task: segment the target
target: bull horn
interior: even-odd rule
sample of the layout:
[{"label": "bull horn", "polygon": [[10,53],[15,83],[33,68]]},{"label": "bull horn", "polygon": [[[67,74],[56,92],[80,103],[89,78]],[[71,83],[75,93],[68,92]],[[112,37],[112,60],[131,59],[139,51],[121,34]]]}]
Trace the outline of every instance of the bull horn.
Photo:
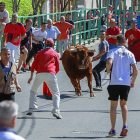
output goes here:
[{"label": "bull horn", "polygon": [[73,48],[75,49],[69,49],[70,52],[77,52],[77,48]]},{"label": "bull horn", "polygon": [[94,50],[88,50],[88,52],[96,52],[95,48]]}]

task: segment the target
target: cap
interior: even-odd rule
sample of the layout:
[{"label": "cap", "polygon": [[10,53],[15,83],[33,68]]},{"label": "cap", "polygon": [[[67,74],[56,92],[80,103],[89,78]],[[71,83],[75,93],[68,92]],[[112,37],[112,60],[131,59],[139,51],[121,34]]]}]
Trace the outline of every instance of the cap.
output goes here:
[{"label": "cap", "polygon": [[53,39],[49,38],[47,39],[45,44],[50,44],[54,45],[54,43]]},{"label": "cap", "polygon": [[114,20],[116,19],[111,19],[110,22],[118,23]]},{"label": "cap", "polygon": [[135,22],[137,23],[137,19],[134,18],[130,21],[132,22],[130,23]]}]

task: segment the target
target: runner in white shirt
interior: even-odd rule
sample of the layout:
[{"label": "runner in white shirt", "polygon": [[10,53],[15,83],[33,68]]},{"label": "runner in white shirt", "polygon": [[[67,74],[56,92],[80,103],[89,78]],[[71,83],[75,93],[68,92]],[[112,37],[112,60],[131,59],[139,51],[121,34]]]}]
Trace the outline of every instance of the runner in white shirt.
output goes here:
[{"label": "runner in white shirt", "polygon": [[4,2],[0,2],[0,54],[1,52],[1,38],[3,34],[6,23],[10,22],[9,17],[9,13],[5,8],[5,3]]},{"label": "runner in white shirt", "polygon": [[45,22],[44,21],[41,25],[42,28],[38,30],[37,30],[33,33],[32,44],[32,50],[30,50],[29,54],[26,60],[26,64],[28,64],[32,57],[37,54],[37,52],[41,50],[42,49],[43,49],[44,44],[43,43],[44,39],[45,41],[47,37],[47,32],[45,31],[47,26],[47,23]]},{"label": "runner in white shirt", "polygon": [[[116,119],[116,112],[118,101],[119,95],[120,97],[120,104],[122,112],[123,124],[122,132],[121,132],[120,136],[127,136],[128,129],[127,122],[127,100],[130,89],[130,87],[133,88],[137,75],[138,70],[136,64],[135,58],[133,54],[124,47],[125,43],[125,37],[121,34],[117,36],[117,48],[111,50],[108,55],[107,60],[106,66],[107,68],[107,74],[110,75],[111,73],[111,80],[109,85],[107,89],[108,89],[109,97],[108,99],[111,100],[110,115],[111,123],[112,127],[109,133],[109,135],[113,136],[116,135],[115,125]],[[132,80],[130,80],[130,65],[132,66],[133,70]]]}]

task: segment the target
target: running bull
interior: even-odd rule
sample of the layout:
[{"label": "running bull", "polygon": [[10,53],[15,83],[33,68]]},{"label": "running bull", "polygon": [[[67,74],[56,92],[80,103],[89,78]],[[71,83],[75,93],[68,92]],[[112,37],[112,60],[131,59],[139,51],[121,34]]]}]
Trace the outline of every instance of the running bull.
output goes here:
[{"label": "running bull", "polygon": [[70,79],[73,86],[74,86],[76,95],[80,96],[82,93],[80,84],[80,80],[84,78],[85,77],[87,77],[88,84],[90,91],[90,97],[94,97],[95,95],[92,88],[92,65],[90,57],[92,57],[94,54],[95,50],[90,50],[86,47],[85,46],[77,45],[76,47],[72,47],[69,49],[65,50],[65,51],[62,57],[62,63],[65,70],[67,74]]}]

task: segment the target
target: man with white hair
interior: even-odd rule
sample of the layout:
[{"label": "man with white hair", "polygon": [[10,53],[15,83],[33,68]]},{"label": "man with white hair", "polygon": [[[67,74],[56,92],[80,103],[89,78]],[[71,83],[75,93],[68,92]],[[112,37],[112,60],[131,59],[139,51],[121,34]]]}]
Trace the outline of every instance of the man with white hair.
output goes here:
[{"label": "man with white hair", "polygon": [[22,24],[22,23],[17,22],[18,16],[15,12],[12,16],[12,22],[6,24],[4,31],[3,43],[3,47],[5,47],[5,40],[7,43],[7,47],[9,47],[11,52],[11,58],[10,60],[15,63],[19,57],[20,53],[20,46],[21,40],[23,40],[26,36],[26,30]]},{"label": "man with white hair", "polygon": [[[55,41],[53,42],[57,41],[60,36],[61,33],[60,32],[57,27],[53,26],[52,21],[53,20],[49,19],[47,21],[47,26],[46,30],[47,34],[47,38],[51,38]],[[57,38],[56,36],[57,33]]]},{"label": "man with white hair", "polygon": [[59,30],[61,33],[60,37],[58,38],[59,42],[59,47],[60,57],[60,61],[62,59],[63,51],[63,46],[64,44],[64,49],[65,51],[68,47],[69,41],[68,43],[69,39],[69,32],[75,27],[73,25],[65,21],[65,17],[63,16],[61,16],[60,19],[60,21],[55,23],[54,26],[56,26]]},{"label": "man with white hair", "polygon": [[16,122],[16,120],[18,113],[18,107],[17,103],[15,103],[12,101],[4,101],[0,103],[0,140],[25,140],[25,139],[18,135],[17,132],[16,132],[13,130],[15,126]]}]

